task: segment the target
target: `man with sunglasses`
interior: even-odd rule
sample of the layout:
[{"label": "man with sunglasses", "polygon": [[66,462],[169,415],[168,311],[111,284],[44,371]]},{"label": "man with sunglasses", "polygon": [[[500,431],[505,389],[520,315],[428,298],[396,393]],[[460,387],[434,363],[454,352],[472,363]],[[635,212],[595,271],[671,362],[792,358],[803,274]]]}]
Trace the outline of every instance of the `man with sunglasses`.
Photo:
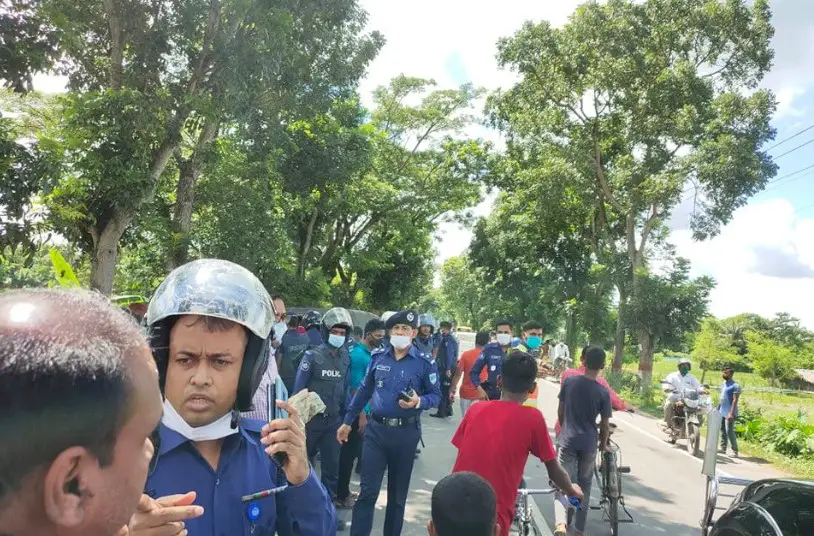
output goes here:
[{"label": "man with sunglasses", "polygon": [[147,320],[151,330],[150,342],[158,370],[159,382],[165,398],[156,471],[147,479],[146,494],[128,528],[130,536],[141,534],[193,534],[197,536],[212,536],[244,534],[321,536],[336,531],[336,513],[326,491],[314,473],[307,459],[304,426],[293,406],[277,400],[276,407],[285,410],[289,417],[274,419],[271,423],[243,418],[239,414],[252,408],[252,397],[266,368],[275,313],[270,296],[256,277],[247,270],[231,262],[207,259],[192,262],[175,269],[158,288],[148,307]]},{"label": "man with sunglasses", "polygon": [[124,527],[135,511],[146,480],[154,447],[148,439],[157,426],[162,412],[157,370],[145,339],[132,318],[98,294],[81,291],[29,290],[0,294],[0,476],[0,533],[18,536],[110,536],[126,533]]}]

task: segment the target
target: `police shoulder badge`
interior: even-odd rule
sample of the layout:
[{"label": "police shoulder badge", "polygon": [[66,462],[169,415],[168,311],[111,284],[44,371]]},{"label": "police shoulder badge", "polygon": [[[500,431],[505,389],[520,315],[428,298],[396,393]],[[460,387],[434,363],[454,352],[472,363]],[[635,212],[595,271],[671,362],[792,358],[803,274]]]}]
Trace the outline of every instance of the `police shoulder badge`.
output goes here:
[{"label": "police shoulder badge", "polygon": [[437,374],[435,373],[431,373],[429,376],[430,382],[433,384],[437,383]]},{"label": "police shoulder badge", "polygon": [[300,366],[301,370],[306,371],[308,371],[310,367],[310,366],[309,362],[305,359],[303,359],[301,364]]}]

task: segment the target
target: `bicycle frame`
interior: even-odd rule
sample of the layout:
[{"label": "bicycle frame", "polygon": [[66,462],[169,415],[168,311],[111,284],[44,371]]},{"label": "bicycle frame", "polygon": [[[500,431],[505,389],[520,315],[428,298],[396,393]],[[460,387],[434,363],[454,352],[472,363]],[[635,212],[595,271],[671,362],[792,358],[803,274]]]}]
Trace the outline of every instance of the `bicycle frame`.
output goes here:
[{"label": "bicycle frame", "polygon": [[[597,509],[603,509],[603,521],[611,524],[612,534],[616,534],[618,523],[633,523],[634,519],[626,507],[624,498],[621,488],[621,478],[617,475],[630,473],[630,468],[621,464],[621,449],[615,441],[608,439],[609,451],[598,451],[598,462],[595,467],[595,476],[600,488],[600,501]],[[624,519],[619,519],[618,505],[622,507],[625,517]]]},{"label": "bicycle frame", "polygon": [[521,536],[526,536],[532,534],[538,534],[540,530],[535,527],[531,512],[531,507],[529,501],[530,495],[547,495],[552,494],[556,491],[554,488],[538,489],[519,488],[518,491],[518,500],[519,506],[517,514],[517,523]]}]

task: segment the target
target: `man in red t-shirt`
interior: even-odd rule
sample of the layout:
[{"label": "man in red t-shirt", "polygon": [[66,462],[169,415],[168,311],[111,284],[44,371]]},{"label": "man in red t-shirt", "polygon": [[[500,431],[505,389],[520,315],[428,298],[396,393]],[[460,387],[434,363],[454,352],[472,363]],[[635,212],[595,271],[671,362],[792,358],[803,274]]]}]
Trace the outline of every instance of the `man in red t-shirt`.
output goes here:
[{"label": "man in red t-shirt", "polygon": [[480,402],[470,407],[452,440],[459,452],[452,472],[470,471],[479,474],[491,484],[497,496],[497,514],[502,536],[507,536],[514,515],[517,492],[529,454],[536,456],[545,464],[551,481],[568,496],[583,497],[581,489],[573,483],[557,460],[544,417],[538,409],[522,405],[535,386],[537,368],[535,359],[526,352],[513,352],[504,361],[502,375],[498,380],[503,394],[499,401]]},{"label": "man in red t-shirt", "polygon": [[[476,333],[475,340],[475,348],[463,352],[458,362],[458,366],[452,381],[450,398],[454,400],[454,394],[458,389],[458,382],[462,379],[459,395],[462,416],[464,416],[471,405],[475,403],[479,400],[477,389],[471,382],[470,373],[477,359],[482,352],[484,346],[489,343],[489,333],[484,331]],[[480,377],[481,381],[485,382],[488,376],[486,366],[481,370]]]}]

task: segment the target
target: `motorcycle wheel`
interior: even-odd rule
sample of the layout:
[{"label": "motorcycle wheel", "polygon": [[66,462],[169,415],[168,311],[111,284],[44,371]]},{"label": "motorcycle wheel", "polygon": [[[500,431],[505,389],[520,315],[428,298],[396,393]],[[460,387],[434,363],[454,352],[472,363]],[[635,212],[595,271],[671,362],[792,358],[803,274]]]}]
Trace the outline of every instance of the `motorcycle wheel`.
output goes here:
[{"label": "motorcycle wheel", "polygon": [[697,457],[699,453],[700,449],[700,435],[698,425],[692,424],[688,424],[687,450],[693,457]]}]

